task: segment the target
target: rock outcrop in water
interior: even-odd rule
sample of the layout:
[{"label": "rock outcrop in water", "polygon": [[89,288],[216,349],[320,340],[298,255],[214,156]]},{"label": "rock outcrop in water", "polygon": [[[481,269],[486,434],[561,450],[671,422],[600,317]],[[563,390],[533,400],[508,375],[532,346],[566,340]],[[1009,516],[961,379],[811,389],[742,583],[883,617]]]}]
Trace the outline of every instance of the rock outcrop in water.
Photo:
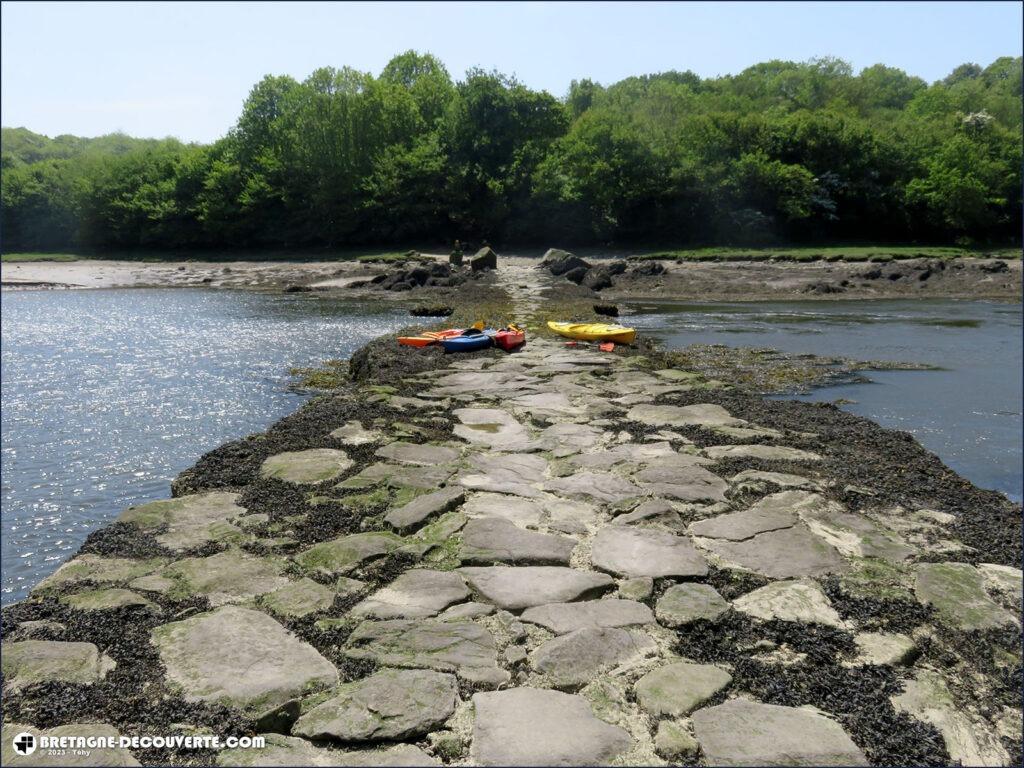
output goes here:
[{"label": "rock outcrop in water", "polygon": [[[236,441],[209,453],[175,482],[176,499],[137,507],[90,536],[80,553],[3,614],[4,764],[33,764],[9,752],[9,735],[95,726],[96,732],[266,734],[262,750],[116,750],[100,757],[110,764],[189,762],[224,765],[423,765],[786,764],[791,765],[1010,764],[1020,760],[1020,507],[964,482],[908,437],[826,406],[766,400],[660,364],[658,354],[604,354],[533,336],[517,355],[490,351],[455,358],[372,344],[352,360],[352,387],[314,400],[261,435]],[[534,268],[506,274],[497,268],[519,314],[537,311]]]}]

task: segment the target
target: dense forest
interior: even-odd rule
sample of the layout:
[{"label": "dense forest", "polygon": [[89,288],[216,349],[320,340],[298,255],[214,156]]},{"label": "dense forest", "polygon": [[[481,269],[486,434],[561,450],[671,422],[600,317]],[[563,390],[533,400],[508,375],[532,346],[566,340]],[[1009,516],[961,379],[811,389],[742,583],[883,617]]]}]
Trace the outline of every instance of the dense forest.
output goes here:
[{"label": "dense forest", "polygon": [[348,68],[316,70],[301,83],[288,76],[267,76],[253,88],[229,134],[209,146],[115,135],[91,139],[62,136],[50,139],[22,128],[2,129],[2,250],[106,249],[301,248],[485,238],[496,244],[650,243],[759,245],[839,242],[1003,244],[1018,241],[1021,229],[1022,59],[1003,57],[985,67],[966,63],[933,85],[880,63],[855,74],[849,64],[833,58],[758,64],[736,75],[708,79],[677,71],[626,79],[610,86],[575,80],[562,100],[493,71],[471,70],[457,83],[434,56],[408,52],[395,57],[377,77]]}]

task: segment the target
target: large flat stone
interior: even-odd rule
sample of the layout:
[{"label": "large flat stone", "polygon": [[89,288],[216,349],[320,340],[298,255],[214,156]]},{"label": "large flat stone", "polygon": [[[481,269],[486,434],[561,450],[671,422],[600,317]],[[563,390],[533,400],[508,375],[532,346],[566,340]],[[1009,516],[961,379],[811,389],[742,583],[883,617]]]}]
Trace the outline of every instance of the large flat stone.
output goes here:
[{"label": "large flat stone", "polygon": [[541,392],[519,396],[510,401],[511,406],[516,410],[538,419],[550,420],[578,414],[579,409],[573,406],[565,394],[557,391],[553,392]]},{"label": "large flat stone", "polygon": [[658,600],[655,611],[659,622],[668,627],[680,627],[699,620],[714,621],[729,609],[729,605],[719,593],[711,586],[704,584],[689,583],[670,586]]},{"label": "large flat stone", "polygon": [[848,570],[848,563],[837,550],[800,523],[791,527],[765,532],[741,541],[704,538],[700,539],[701,545],[716,554],[729,563],[777,579],[804,576],[816,576]]},{"label": "large flat stone", "polygon": [[721,515],[692,523],[687,530],[695,536],[736,541],[746,540],[758,534],[793,527],[799,519],[794,511],[785,506],[768,503],[763,499],[749,509]]},{"label": "large flat stone", "polygon": [[459,451],[447,447],[428,444],[418,444],[399,441],[383,446],[374,454],[400,463],[421,466],[429,466],[454,462],[459,456]]},{"label": "large flat stone", "polygon": [[918,599],[924,604],[933,605],[942,621],[964,630],[979,630],[1017,624],[1016,618],[990,598],[985,590],[984,574],[973,566],[963,563],[948,562],[944,563],[922,563],[917,566],[915,590]]},{"label": "large flat stone", "polygon": [[627,419],[652,426],[665,427],[698,426],[702,427],[723,426],[743,426],[748,422],[732,417],[723,407],[712,404],[697,404],[683,407],[668,405],[653,405],[639,404],[630,409],[626,416]]},{"label": "large flat stone", "polygon": [[381,483],[393,488],[409,488],[435,490],[449,480],[456,471],[453,465],[416,466],[374,463],[338,485],[342,488],[367,488]]},{"label": "large flat stone", "polygon": [[327,576],[343,575],[364,562],[387,554],[401,546],[404,540],[394,534],[383,532],[366,532],[343,536],[326,542],[322,542],[294,556],[295,562],[306,571],[317,572]]},{"label": "large flat stone", "polygon": [[574,466],[587,469],[607,469],[620,463],[645,464],[658,459],[677,456],[683,457],[692,464],[699,463],[706,463],[708,459],[676,453],[667,442],[661,441],[652,443],[627,443],[613,446],[604,450],[583,453],[569,459],[569,463]]},{"label": "large flat stone", "polygon": [[543,514],[543,510],[537,502],[518,496],[499,493],[480,492],[472,494],[462,507],[462,511],[470,518],[498,518],[507,520],[521,527],[535,526],[539,524]]},{"label": "large flat stone", "polygon": [[673,465],[660,464],[648,467],[634,475],[635,480],[648,492],[660,496],[685,501],[724,501],[729,486],[726,481],[709,471],[697,465],[681,466],[677,464]]},{"label": "large flat stone", "polygon": [[708,447],[703,449],[703,453],[710,458],[717,460],[729,458],[751,458],[781,461],[820,461],[822,457],[818,454],[800,449],[784,446],[758,445],[733,445]]},{"label": "large flat stone", "polygon": [[353,462],[344,451],[333,449],[310,449],[305,451],[287,452],[268,457],[262,464],[259,475],[264,478],[272,478],[295,484],[314,484],[333,479],[339,476],[352,466]]},{"label": "large flat stone", "polygon": [[578,472],[569,476],[551,479],[544,484],[545,490],[571,498],[593,499],[605,503],[615,503],[642,496],[644,491],[621,476],[609,473]]},{"label": "large flat stone", "polygon": [[503,563],[528,563],[568,565],[571,554],[577,542],[569,538],[525,530],[506,520],[498,518],[481,518],[470,520],[463,529],[459,558],[464,563],[480,564]]},{"label": "large flat stone", "polygon": [[540,440],[547,450],[551,450],[558,456],[565,456],[590,448],[600,443],[604,435],[602,431],[592,426],[567,422],[554,424],[541,431]]},{"label": "large flat stone", "polygon": [[453,415],[461,421],[452,429],[455,435],[473,444],[486,446],[492,450],[514,452],[538,450],[540,442],[532,438],[528,430],[508,412],[500,409],[482,408],[464,408],[453,411]]},{"label": "large flat stone", "polygon": [[918,669],[913,678],[905,681],[903,693],[891,698],[896,712],[903,712],[934,726],[941,734],[951,760],[966,766],[1001,766],[1009,764],[1010,757],[995,733],[958,710],[944,680],[940,674],[930,669]]},{"label": "large flat stone", "polygon": [[392,582],[352,608],[353,615],[387,619],[432,617],[452,604],[468,599],[470,591],[461,577],[454,572],[423,569],[412,569],[402,574]]},{"label": "large flat stone", "polygon": [[78,609],[90,611],[130,607],[145,609],[156,608],[152,602],[138,594],[130,590],[115,588],[101,588],[103,589],[90,590],[67,595],[63,595],[59,598],[60,602]]},{"label": "large flat stone", "polygon": [[812,710],[764,704],[737,698],[720,705],[700,710],[691,715],[695,733],[708,765],[723,766],[861,766],[869,764],[866,757],[837,722]]},{"label": "large flat stone", "polygon": [[379,749],[345,751],[317,746],[304,739],[274,734],[267,734],[265,747],[259,749],[245,748],[233,748],[223,750],[217,754],[216,765],[225,766],[272,768],[293,768],[297,766],[310,766],[314,768],[337,768],[343,766],[393,766],[397,768],[408,768],[423,766],[438,766],[442,764],[414,745],[400,744]]},{"label": "large flat stone", "polygon": [[763,620],[778,619],[785,621],[823,624],[828,626],[843,627],[843,622],[820,587],[814,581],[779,581],[765,586],[744,595],[733,602],[733,607],[740,612]]},{"label": "large flat stone", "polygon": [[70,683],[91,684],[101,680],[116,664],[108,657],[100,652],[95,644],[83,642],[66,642],[39,640],[26,640],[3,643],[0,658],[5,691],[16,690],[38,682],[57,681]]},{"label": "large flat stone", "polygon": [[642,708],[654,717],[668,716],[676,717],[688,714],[728,687],[733,679],[726,671],[717,666],[677,662],[653,670],[639,679],[635,686],[635,693]]},{"label": "large flat stone", "polygon": [[0,752],[0,763],[8,768],[23,766],[27,768],[61,768],[65,766],[81,767],[90,766],[109,768],[141,765],[127,749],[119,747],[97,747],[82,749],[57,749],[52,752],[37,748],[32,755],[22,755],[14,749],[14,740],[18,735],[27,732],[38,738],[44,736],[54,739],[67,738],[93,738],[111,739],[116,743],[122,734],[112,726],[100,723],[80,723],[63,725],[48,729],[41,729],[32,725],[13,723],[3,723],[1,736],[2,748]]},{"label": "large flat stone", "polygon": [[430,669],[456,673],[461,677],[490,679],[497,671],[497,652],[493,636],[487,629],[469,621],[388,620],[363,622],[351,633],[344,649],[345,656],[360,659],[372,659],[384,666]]},{"label": "large flat stone", "polygon": [[230,520],[246,514],[246,510],[237,504],[239,493],[210,492],[154,502],[129,508],[118,517],[118,521],[133,524],[146,532],[166,526],[165,531],[155,536],[158,542],[171,550],[180,551],[201,546],[211,541],[237,543],[246,539],[246,534]]},{"label": "large flat stone", "polygon": [[344,425],[330,432],[329,436],[338,440],[346,445],[357,446],[375,442],[383,438],[383,434],[376,430],[366,430],[359,421],[349,421]]},{"label": "large flat stone", "polygon": [[531,663],[534,669],[546,676],[554,687],[576,689],[585,685],[601,672],[617,665],[638,659],[655,651],[656,645],[653,639],[645,634],[614,627],[584,627],[545,642],[536,649],[531,656]]},{"label": "large flat stone", "polygon": [[283,587],[263,597],[264,605],[277,614],[291,618],[299,618],[309,614],[329,609],[333,604],[336,593],[331,589],[307,578],[288,583]]},{"label": "large flat stone", "polygon": [[578,696],[552,691],[527,688],[516,688],[511,690],[474,694],[473,699],[475,714],[471,752],[471,762],[480,765],[511,766],[570,766],[605,765],[632,747],[633,740],[625,730],[608,724],[596,718],[586,700]]},{"label": "large flat stone", "polygon": [[465,498],[465,491],[455,486],[419,496],[403,506],[390,510],[385,517],[385,521],[398,530],[409,530],[414,528],[432,515],[439,514],[454,508],[460,504]]},{"label": "large flat stone", "polygon": [[45,578],[33,589],[33,593],[40,593],[69,584],[85,581],[101,584],[113,582],[129,581],[154,572],[166,563],[165,559],[159,558],[140,560],[125,558],[110,558],[92,554],[82,554],[62,564],[56,571]]},{"label": "large flat stone", "polygon": [[495,566],[491,567],[465,567],[457,570],[484,599],[506,610],[518,610],[550,603],[574,601],[598,593],[612,586],[613,580],[605,574],[581,571],[570,568],[553,566],[537,566],[507,567]]},{"label": "large flat stone", "polygon": [[707,563],[688,539],[662,530],[613,525],[609,525],[600,530],[594,539],[591,556],[594,567],[623,576],[649,576],[654,578],[670,576],[688,577],[705,575],[708,571]]},{"label": "large flat stone", "polygon": [[904,542],[894,531],[884,528],[862,514],[845,512],[839,504],[829,503],[800,511],[801,517],[813,533],[847,556],[862,558],[869,557],[896,563],[905,562],[916,550]]},{"label": "large flat stone", "polygon": [[264,613],[236,606],[224,606],[215,610],[158,627],[152,631],[151,638],[165,667],[168,680],[179,687],[187,700],[217,703],[238,707],[259,721],[263,729],[276,730],[294,719],[298,712],[298,699],[305,694],[338,684],[337,669],[311,646],[300,640]]},{"label": "large flat stone", "polygon": [[605,599],[579,602],[547,604],[529,608],[521,614],[522,621],[540,625],[559,635],[568,633],[578,629],[590,627],[599,628],[626,627],[654,623],[654,616],[648,606],[632,600],[614,599]]},{"label": "large flat stone", "polygon": [[536,486],[544,481],[548,462],[541,456],[488,453],[475,456],[471,459],[471,468],[459,477],[460,484],[470,489],[511,494],[529,498],[538,497],[542,495]]},{"label": "large flat stone", "polygon": [[339,687],[332,697],[301,716],[291,729],[293,734],[316,740],[333,739],[344,742],[400,740],[420,736],[442,724],[454,711],[458,696],[456,678],[452,675],[424,669],[385,669],[366,678]]},{"label": "large flat stone", "polygon": [[283,576],[284,561],[270,556],[258,557],[233,549],[203,558],[189,558],[173,563],[159,573],[174,582],[173,591],[181,595],[202,595],[208,597],[211,607],[241,601],[277,590],[288,585],[288,579]]}]

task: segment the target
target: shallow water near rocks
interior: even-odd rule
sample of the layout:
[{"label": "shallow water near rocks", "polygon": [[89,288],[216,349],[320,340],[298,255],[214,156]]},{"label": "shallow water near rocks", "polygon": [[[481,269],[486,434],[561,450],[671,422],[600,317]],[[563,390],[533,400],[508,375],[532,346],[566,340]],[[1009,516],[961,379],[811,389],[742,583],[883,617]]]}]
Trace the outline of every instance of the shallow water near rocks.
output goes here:
[{"label": "shallow water near rocks", "polygon": [[790,353],[929,364],[942,370],[864,372],[871,382],[830,386],[794,398],[809,401],[851,400],[840,407],[891,428],[906,431],[960,474],[980,487],[998,490],[1017,502],[1022,498],[1022,309],[1020,304],[972,300],[887,300],[883,301],[809,301],[730,303],[636,302],[629,305],[636,313],[623,321],[658,338],[671,348],[702,344],[773,348]]},{"label": "shallow water near rocks", "polygon": [[203,454],[225,442],[262,429],[296,409],[306,396],[289,391],[289,368],[346,357],[370,339],[409,324],[408,314],[391,307],[369,306],[312,296],[184,289],[4,292],[3,296],[2,357],[2,604],[17,600],[79,547],[86,536],[130,505],[169,496],[169,481]]}]

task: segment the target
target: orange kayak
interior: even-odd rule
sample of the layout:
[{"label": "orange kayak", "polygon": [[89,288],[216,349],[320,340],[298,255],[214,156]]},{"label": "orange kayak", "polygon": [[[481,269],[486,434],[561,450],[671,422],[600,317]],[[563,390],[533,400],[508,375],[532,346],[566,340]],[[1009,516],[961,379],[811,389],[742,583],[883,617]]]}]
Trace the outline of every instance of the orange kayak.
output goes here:
[{"label": "orange kayak", "polygon": [[463,329],[446,329],[446,330],[434,332],[429,331],[417,336],[405,337],[398,337],[398,343],[402,345],[416,347],[424,347],[438,342],[443,339],[456,336],[463,333]]}]

